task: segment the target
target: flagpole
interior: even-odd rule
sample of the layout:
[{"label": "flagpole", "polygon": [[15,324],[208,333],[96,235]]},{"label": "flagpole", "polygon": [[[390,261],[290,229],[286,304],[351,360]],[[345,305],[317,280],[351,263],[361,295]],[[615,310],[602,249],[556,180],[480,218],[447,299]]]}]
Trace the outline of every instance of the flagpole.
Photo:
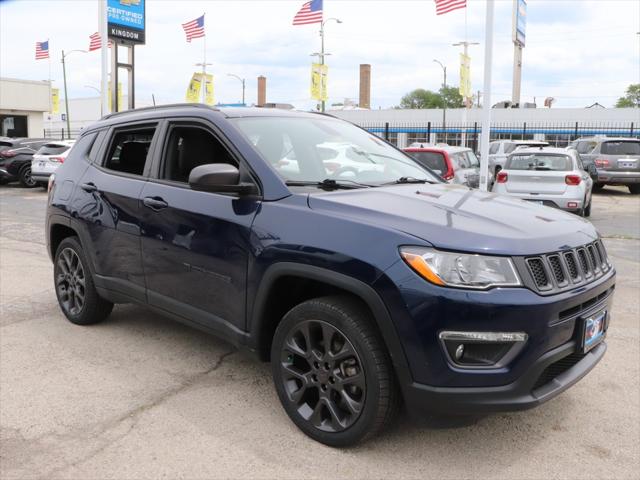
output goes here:
[{"label": "flagpole", "polygon": [[49,134],[51,134],[52,126],[52,87],[51,82],[52,84],[51,73],[52,69],[51,64],[51,50],[49,42],[49,38],[47,41],[49,54],[48,57],[48,72],[49,94],[49,130],[50,130]]},{"label": "flagpole", "polygon": [[488,181],[488,161],[491,120],[491,95],[492,65],[493,33],[495,0],[487,0],[485,28],[485,45],[484,76],[482,118],[480,172],[480,190],[487,191]]},{"label": "flagpole", "polygon": [[[202,103],[206,105],[206,63],[207,65],[206,56],[206,29],[203,38],[203,50],[202,79],[201,83],[202,95]],[[205,14],[203,12],[203,25],[205,20],[204,18]]]},{"label": "flagpole", "polygon": [[[108,98],[108,27],[108,20],[106,0],[99,0],[99,27],[101,46],[101,86],[100,90],[101,102],[101,115],[109,113],[110,109]],[[117,45],[114,45],[114,49],[117,49]],[[113,54],[118,54],[114,50]]]}]

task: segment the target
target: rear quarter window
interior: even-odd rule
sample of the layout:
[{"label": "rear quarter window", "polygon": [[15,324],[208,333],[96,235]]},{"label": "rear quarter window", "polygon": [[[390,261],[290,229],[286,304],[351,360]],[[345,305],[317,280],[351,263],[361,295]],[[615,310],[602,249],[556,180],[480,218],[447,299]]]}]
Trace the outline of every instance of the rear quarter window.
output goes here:
[{"label": "rear quarter window", "polygon": [[632,141],[609,141],[603,143],[600,150],[602,154],[615,155],[640,155],[640,142]]},{"label": "rear quarter window", "polygon": [[64,165],[73,165],[76,161],[81,160],[88,162],[89,160],[88,158],[89,152],[94,144],[97,134],[96,132],[87,133],[80,137],[74,145],[66,159]]}]

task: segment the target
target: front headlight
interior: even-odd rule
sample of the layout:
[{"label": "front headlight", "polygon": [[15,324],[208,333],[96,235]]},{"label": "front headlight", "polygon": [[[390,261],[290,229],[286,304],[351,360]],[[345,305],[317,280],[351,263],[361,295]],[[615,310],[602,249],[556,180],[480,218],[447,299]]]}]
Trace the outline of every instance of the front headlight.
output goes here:
[{"label": "front headlight", "polygon": [[485,289],[498,286],[518,286],[522,285],[512,262],[510,258],[503,257],[440,251],[424,247],[400,247],[400,253],[405,262],[422,277],[436,285],[462,288],[479,289]]}]

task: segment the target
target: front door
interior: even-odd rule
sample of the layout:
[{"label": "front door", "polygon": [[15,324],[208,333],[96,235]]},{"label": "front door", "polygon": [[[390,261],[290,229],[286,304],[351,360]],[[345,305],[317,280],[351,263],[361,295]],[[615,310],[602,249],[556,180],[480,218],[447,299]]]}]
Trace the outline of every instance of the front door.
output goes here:
[{"label": "front door", "polygon": [[184,121],[169,123],[154,179],[145,184],[141,194],[142,216],[142,250],[149,300],[153,305],[214,329],[229,333],[229,329],[238,332],[245,329],[245,300],[247,266],[250,247],[250,229],[260,202],[235,196],[190,190],[188,183],[189,172],[196,166],[211,163],[229,163],[238,166],[238,162],[206,124]]}]

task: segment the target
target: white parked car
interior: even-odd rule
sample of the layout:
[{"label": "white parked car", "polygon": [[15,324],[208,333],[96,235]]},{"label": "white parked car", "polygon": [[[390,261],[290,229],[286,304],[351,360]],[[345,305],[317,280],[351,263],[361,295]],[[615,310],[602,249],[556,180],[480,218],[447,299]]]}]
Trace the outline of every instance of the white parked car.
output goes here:
[{"label": "white parked car", "polygon": [[529,201],[561,209],[584,216],[590,216],[591,210],[593,181],[588,173],[584,169],[579,154],[574,150],[569,150],[558,148],[540,148],[520,148],[509,155],[502,170],[498,172],[492,191],[496,193],[517,197]]},{"label": "white parked car", "polygon": [[520,148],[537,147],[545,147],[549,146],[549,143],[544,141],[526,140],[497,140],[489,143],[489,154],[488,159],[489,169],[491,173],[496,174],[500,169],[504,168],[504,164],[509,154]]},{"label": "white parked car", "polygon": [[71,140],[66,141],[52,141],[42,146],[33,156],[31,164],[31,175],[34,180],[42,184],[46,184],[51,174],[63,163],[75,141]]}]

